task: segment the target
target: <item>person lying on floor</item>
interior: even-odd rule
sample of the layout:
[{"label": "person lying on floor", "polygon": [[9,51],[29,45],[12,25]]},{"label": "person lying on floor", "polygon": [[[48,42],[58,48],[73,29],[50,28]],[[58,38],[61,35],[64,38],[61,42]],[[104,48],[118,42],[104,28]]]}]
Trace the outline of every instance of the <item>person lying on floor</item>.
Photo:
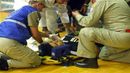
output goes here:
[{"label": "person lying on floor", "polygon": [[[46,43],[42,43],[42,44],[38,46],[39,50],[39,56],[43,59],[42,63],[46,64],[45,61],[48,60],[48,57],[51,57],[51,60],[54,61],[54,60],[58,62],[60,62],[60,64],[67,66],[73,65],[74,63],[75,62],[79,60],[79,59],[82,60],[82,58],[81,58],[75,55],[78,55],[76,54],[78,42],[78,33],[72,33],[70,34],[63,36],[65,37],[59,38],[57,37],[59,36],[54,35],[50,38],[54,38],[53,41]],[[99,48],[103,46],[101,45],[96,43],[97,47],[99,47]],[[99,49],[98,49],[99,51],[101,50]]]},{"label": "person lying on floor", "polygon": [[[62,38],[57,37],[59,36],[54,36],[50,37],[54,40],[53,41],[45,43],[42,44],[38,46],[39,48],[39,55],[42,56],[48,56],[46,55],[51,56],[52,56],[54,60],[54,56],[56,60],[57,58],[58,60],[58,58],[66,55],[70,53],[71,50],[76,50],[77,48],[78,38],[75,38],[77,37],[73,34],[69,34],[65,36]],[[64,52],[65,55],[63,55]],[[53,54],[54,53],[56,54]]]}]

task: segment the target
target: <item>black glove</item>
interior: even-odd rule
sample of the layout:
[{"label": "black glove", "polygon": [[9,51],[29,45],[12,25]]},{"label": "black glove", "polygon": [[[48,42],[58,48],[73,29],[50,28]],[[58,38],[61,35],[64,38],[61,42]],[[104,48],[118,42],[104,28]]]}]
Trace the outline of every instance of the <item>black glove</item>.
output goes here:
[{"label": "black glove", "polygon": [[44,44],[40,44],[38,47],[39,51],[39,56],[51,56],[51,51],[53,47],[48,43],[42,43]]}]

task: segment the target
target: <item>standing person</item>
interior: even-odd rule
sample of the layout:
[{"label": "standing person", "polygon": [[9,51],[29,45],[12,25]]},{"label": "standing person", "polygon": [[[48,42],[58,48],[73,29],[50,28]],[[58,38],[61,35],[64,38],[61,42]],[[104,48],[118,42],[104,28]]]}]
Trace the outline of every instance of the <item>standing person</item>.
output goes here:
[{"label": "standing person", "polygon": [[70,22],[69,18],[70,20],[68,13],[68,7],[67,9],[68,0],[56,0],[55,6],[57,10],[56,11],[58,15],[59,16],[62,23],[68,35],[69,34],[71,33],[74,32],[71,26]]},{"label": "standing person", "polygon": [[[80,62],[76,62],[75,65],[80,67],[91,68],[98,68],[98,64],[97,59],[99,53],[100,54],[99,56],[101,59],[122,62],[130,63],[130,44],[129,46],[130,40],[130,10],[128,4],[123,0],[91,0],[91,2],[93,2],[92,10],[90,14],[88,16],[84,16],[82,15],[77,11],[73,11],[72,13],[78,21],[80,25],[85,27],[86,28],[82,28],[79,34],[79,41],[78,46],[77,55],[84,58],[84,60]],[[98,48],[96,47],[95,43],[99,43],[104,45],[100,53],[98,52]],[[103,28],[94,27],[95,25],[100,19],[103,23]]]},{"label": "standing person", "polygon": [[70,26],[69,22],[70,24],[69,18],[67,12],[68,11],[65,4],[65,0],[64,1],[62,0],[45,0],[45,4],[46,8],[41,12],[42,18],[40,21],[40,27],[43,27],[43,31],[48,31],[52,33],[56,33],[58,28],[58,24],[57,21],[59,16],[61,20],[61,22],[64,26],[67,32],[70,33],[71,32],[69,28],[70,28],[69,24]]},{"label": "standing person", "polygon": [[56,32],[54,31],[58,28],[57,19],[57,14],[56,14],[54,6],[55,0],[45,0],[45,4],[46,8],[42,10],[41,15],[41,19],[39,25],[41,27],[42,27],[44,32],[46,32],[51,33],[49,32],[54,33]]},{"label": "standing person", "polygon": [[[43,42],[41,38],[41,36],[38,30],[38,22],[40,18],[40,14],[39,11],[40,11],[45,7],[43,3],[44,3],[44,0],[30,0],[29,3],[30,5],[25,6],[11,13],[0,25],[0,51],[3,55],[1,55],[0,62],[0,70],[8,70],[10,68],[21,68],[36,67],[40,65],[41,64],[41,60],[37,53],[30,49],[31,48],[26,47],[27,42],[25,41],[28,39],[32,36],[37,42],[41,43]],[[7,55],[8,59],[2,56],[5,55],[6,57]]]}]

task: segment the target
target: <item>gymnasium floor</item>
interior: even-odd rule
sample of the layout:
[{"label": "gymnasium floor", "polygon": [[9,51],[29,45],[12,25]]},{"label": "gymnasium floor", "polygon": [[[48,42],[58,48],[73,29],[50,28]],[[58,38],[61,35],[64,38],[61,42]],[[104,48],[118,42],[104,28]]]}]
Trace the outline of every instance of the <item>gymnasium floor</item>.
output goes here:
[{"label": "gymnasium floor", "polygon": [[22,69],[11,69],[8,71],[0,71],[0,73],[130,73],[130,64],[119,63],[115,62],[106,61],[98,60],[99,64],[99,68],[97,69],[85,68],[81,68],[74,66],[64,67],[66,66],[51,65],[41,65],[40,67],[36,68]]}]

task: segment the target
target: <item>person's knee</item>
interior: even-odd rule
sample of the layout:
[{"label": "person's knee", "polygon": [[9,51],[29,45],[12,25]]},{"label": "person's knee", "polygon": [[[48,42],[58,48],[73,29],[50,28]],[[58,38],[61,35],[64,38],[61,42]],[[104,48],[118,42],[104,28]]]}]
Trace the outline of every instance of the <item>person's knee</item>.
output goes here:
[{"label": "person's knee", "polygon": [[81,36],[85,36],[85,37],[90,39],[93,38],[94,34],[94,30],[91,28],[83,28],[80,30],[79,37]]},{"label": "person's knee", "polygon": [[34,55],[31,57],[30,57],[22,58],[24,59],[20,62],[24,62],[26,64],[30,64],[30,67],[36,67],[40,65],[41,64],[41,60],[39,56],[38,55]]},{"label": "person's knee", "polygon": [[32,66],[35,66],[36,67],[40,65],[41,64],[41,60],[40,57],[36,57],[35,60],[32,61]]}]

